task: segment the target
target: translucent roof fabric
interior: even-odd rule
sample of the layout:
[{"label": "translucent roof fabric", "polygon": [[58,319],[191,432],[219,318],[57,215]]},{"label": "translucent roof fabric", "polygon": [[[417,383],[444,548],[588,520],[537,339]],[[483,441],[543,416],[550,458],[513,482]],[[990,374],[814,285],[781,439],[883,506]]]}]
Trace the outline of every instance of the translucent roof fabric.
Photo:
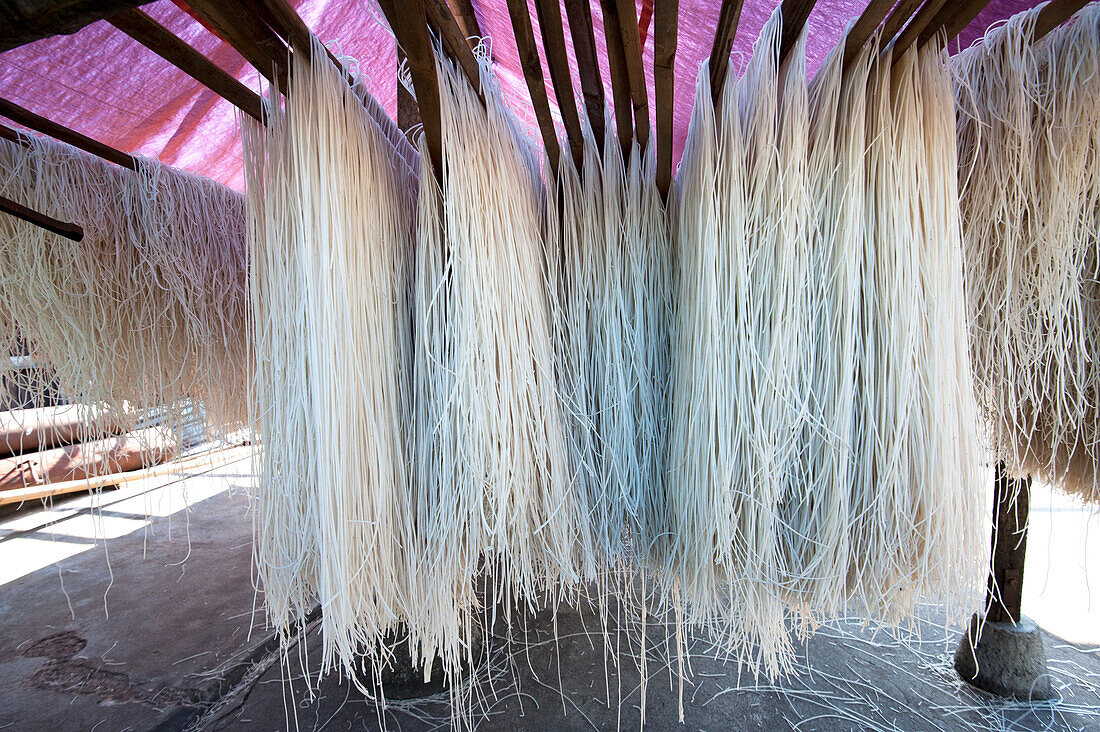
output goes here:
[{"label": "translucent roof fabric", "polygon": [[[215,179],[237,189],[243,189],[242,161],[234,107],[105,21],[99,21],[72,35],[47,38],[0,54],[0,97],[123,151],[144,155]],[[290,0],[304,21],[333,52],[346,57],[350,66],[367,79],[373,94],[392,116],[396,108],[397,69],[394,39],[374,0]],[[680,0],[674,95],[674,164],[679,160],[690,115],[696,75],[701,62],[709,55],[721,3],[716,0]],[[494,69],[512,108],[536,140],[538,134],[505,0],[472,0],[478,21],[492,54]],[[209,59],[253,89],[261,89],[257,72],[233,49],[197,21],[183,0],[157,0],[142,9]],[[839,39],[845,26],[862,12],[867,0],[819,0],[810,16],[807,52],[811,74]],[[759,32],[779,0],[745,0],[732,52],[736,63],[747,61]],[[972,44],[989,25],[1037,4],[1034,0],[993,0],[953,44],[953,50]],[[654,115],[652,0],[636,0],[650,102],[650,115]],[[610,105],[610,85],[599,2],[592,1],[592,17],[601,70]],[[579,99],[579,79],[569,36],[566,32],[574,84]],[[532,0],[527,0],[541,53],[541,38]],[[544,62],[544,75],[552,104],[554,98]]]}]

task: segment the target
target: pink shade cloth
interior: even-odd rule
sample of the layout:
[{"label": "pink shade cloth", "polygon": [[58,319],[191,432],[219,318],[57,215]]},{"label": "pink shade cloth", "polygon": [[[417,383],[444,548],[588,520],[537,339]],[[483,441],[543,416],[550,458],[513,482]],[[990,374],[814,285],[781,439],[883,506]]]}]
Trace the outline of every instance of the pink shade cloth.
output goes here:
[{"label": "pink shade cloth", "polygon": [[[50,119],[124,151],[159,158],[162,162],[213,178],[239,190],[243,189],[243,167],[235,110],[230,104],[102,20],[72,35],[49,38],[0,54],[0,95]],[[396,114],[396,58],[393,38],[373,0],[301,0],[292,2],[308,26],[336,53],[348,55],[388,114]],[[709,56],[720,7],[718,0],[680,0],[674,100],[674,161],[678,161],[684,144],[699,65]],[[539,138],[505,0],[473,0],[477,17],[492,49],[495,70],[509,104],[537,144]],[[169,0],[159,0],[142,8],[205,56],[255,90],[261,89],[258,74],[232,49]],[[807,60],[812,74],[841,35],[845,26],[864,10],[865,0],[819,0],[808,20]],[[746,1],[743,8],[733,48],[734,60],[741,69],[778,0]],[[1036,4],[1025,0],[994,0],[959,37],[961,47],[974,42],[990,24]],[[608,105],[612,103],[600,4],[592,0],[592,17]],[[643,57],[653,126],[653,30],[651,20],[644,35]],[[581,105],[579,80],[569,32],[566,36],[577,103]],[[545,61],[533,0],[528,1],[540,53]],[[651,7],[650,0],[638,0],[640,25]],[[550,99],[555,100],[544,62],[544,75]],[[561,130],[556,105],[553,112]]]}]

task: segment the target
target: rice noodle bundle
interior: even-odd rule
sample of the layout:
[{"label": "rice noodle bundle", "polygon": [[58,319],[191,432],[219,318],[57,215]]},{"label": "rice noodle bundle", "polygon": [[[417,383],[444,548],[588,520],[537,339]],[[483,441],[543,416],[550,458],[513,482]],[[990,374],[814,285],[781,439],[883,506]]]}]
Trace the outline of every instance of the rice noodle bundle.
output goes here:
[{"label": "rice noodle bundle", "polygon": [[1100,327],[1090,305],[1097,299],[1097,249],[1100,232],[1096,141],[1100,125],[1100,8],[1093,5],[1037,43],[1032,43],[1038,8],[1018,15],[988,32],[982,42],[955,57],[952,64],[956,82],[961,201],[965,231],[969,308],[973,322],[971,342],[978,395],[994,458],[1004,461],[1011,476],[1033,475],[1093,502],[1100,500],[1097,470],[1100,381],[1091,356],[1100,345]]},{"label": "rice noodle bundle", "polygon": [[[570,454],[556,380],[553,331],[555,306],[543,249],[542,189],[528,143],[520,136],[483,59],[483,105],[464,77],[437,54],[443,141],[443,198],[421,191],[416,291],[416,349],[417,477],[416,490],[418,530],[426,544],[418,575],[418,597],[430,638],[443,638],[437,630],[467,623],[474,599],[472,584],[483,560],[498,578],[496,593],[488,602],[532,607],[576,580],[577,567],[591,563],[575,553],[587,529],[571,485]],[[423,653],[430,659],[432,641]]]},{"label": "rice noodle bundle", "polygon": [[917,598],[932,595],[968,610],[977,599],[982,577],[981,482],[965,316],[950,80],[942,50],[910,51],[896,62],[874,42],[845,71],[841,43],[808,85],[799,44],[780,68],[777,63],[779,12],[767,24],[745,75],[735,86],[728,79],[717,116],[710,108],[709,73],[701,73],[680,179],[679,250],[669,469],[673,545],[666,558],[669,581],[679,583],[688,620],[717,630],[723,646],[772,673],[784,668],[792,652],[785,625],[791,616],[809,625],[855,601],[864,615],[894,623],[914,611]]},{"label": "rice noodle bundle", "polygon": [[245,138],[250,208],[254,329],[256,358],[255,417],[264,446],[257,520],[257,559],[273,621],[285,633],[315,594],[323,606],[324,670],[339,664],[354,678],[358,655],[384,656],[390,652],[377,641],[408,617],[412,603],[412,525],[408,467],[410,324],[407,295],[416,183],[399,152],[364,108],[342,74],[315,41],[311,59],[296,54],[285,104],[272,103],[266,130],[250,124]]},{"label": "rice noodle bundle", "polygon": [[30,354],[40,365],[51,370],[69,401],[96,405],[117,424],[128,431],[147,418],[147,408],[159,409],[161,424],[176,425],[192,419],[194,401],[203,402],[209,427],[218,432],[234,431],[245,425],[249,360],[247,333],[248,300],[245,264],[245,217],[243,197],[219,184],[139,157],[137,170],[128,170],[45,137],[22,135],[23,144],[0,140],[0,193],[49,216],[81,225],[84,239],[75,243],[7,215],[0,217],[0,339],[12,355]]}]

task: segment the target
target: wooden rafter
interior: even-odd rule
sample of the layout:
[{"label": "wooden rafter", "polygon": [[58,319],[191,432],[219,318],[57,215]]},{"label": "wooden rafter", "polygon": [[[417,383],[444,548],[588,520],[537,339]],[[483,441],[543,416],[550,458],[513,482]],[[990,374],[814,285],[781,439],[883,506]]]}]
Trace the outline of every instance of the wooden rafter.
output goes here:
[{"label": "wooden rafter", "polygon": [[779,58],[781,63],[786,59],[796,43],[804,28],[811,12],[816,4],[816,0],[784,0],[782,6],[783,27],[780,42]]},{"label": "wooden rafter", "polygon": [[137,170],[137,162],[132,156],[45,118],[5,99],[0,99],[0,114],[25,127],[58,140],[113,163],[132,170]]},{"label": "wooden rafter", "polygon": [[40,227],[53,233],[77,242],[82,241],[84,234],[83,229],[78,225],[58,220],[40,213],[6,197],[0,195],[0,211]]},{"label": "wooden rafter", "polygon": [[949,3],[940,9],[933,20],[927,27],[920,40],[922,44],[926,43],[934,37],[942,30],[948,43],[954,39],[986,6],[990,0],[965,0],[961,2]]},{"label": "wooden rafter", "polygon": [[428,32],[427,18],[423,0],[404,0],[399,5],[392,0],[380,4],[399,44],[408,58],[408,65],[412,78],[426,146],[435,177],[442,187],[443,182],[442,145],[439,88],[434,57]]},{"label": "wooden rafter", "polygon": [[484,99],[480,81],[480,67],[462,31],[445,0],[425,0],[428,21],[431,28],[439,37],[448,55],[454,58],[483,103]]},{"label": "wooden rafter", "polygon": [[605,97],[595,40],[590,7],[588,0],[564,0],[581,86],[587,116],[597,147],[602,153],[605,133]]},{"label": "wooden rafter", "polygon": [[844,55],[843,66],[847,69],[873,34],[886,17],[890,10],[894,0],[871,0],[865,8],[847,35]]},{"label": "wooden rafter", "polygon": [[615,0],[601,0],[601,6],[609,69],[612,86],[612,94],[617,134],[624,157],[629,153],[633,135],[632,128],[631,96],[627,68],[626,56],[619,28],[620,24]]},{"label": "wooden rafter", "polygon": [[1035,24],[1033,42],[1042,38],[1071,17],[1088,4],[1089,0],[1053,0],[1040,11]]},{"label": "wooden rafter", "polygon": [[883,24],[881,40],[883,48],[900,33],[914,13],[918,10],[921,4],[921,0],[901,0],[888,16]]},{"label": "wooden rafter", "polygon": [[678,0],[656,0],[654,10],[654,71],[657,148],[656,161],[656,183],[663,200],[667,200],[672,178],[673,120],[674,108],[675,60],[677,45]]},{"label": "wooden rafter", "polygon": [[638,20],[634,0],[614,0],[618,18],[618,24],[624,52],[627,76],[633,110],[635,136],[640,148],[645,149],[649,136],[649,107],[638,28]]},{"label": "wooden rafter", "polygon": [[128,9],[109,17],[108,22],[169,62],[247,114],[258,120],[263,120],[263,104],[258,95],[140,10]]},{"label": "wooden rafter", "polygon": [[468,45],[472,48],[483,35],[473,6],[471,0],[451,0],[450,5],[452,5],[453,14],[459,22],[465,37],[468,41]]},{"label": "wooden rafter", "polygon": [[709,60],[710,85],[714,107],[718,106],[725,83],[729,65],[728,61],[732,49],[743,4],[743,0],[723,0]]},{"label": "wooden rafter", "polygon": [[564,30],[558,0],[536,0],[535,2],[549,73],[566,134],[575,168],[579,171],[582,167],[584,146],[578,107],[573,89],[566,48]]},{"label": "wooden rafter", "polygon": [[551,114],[539,57],[529,14],[525,0],[508,0],[508,6],[522,69],[532,99],[532,103],[552,172],[556,174],[559,164],[560,148]]},{"label": "wooden rafter", "polygon": [[284,91],[287,87],[288,62],[286,44],[276,42],[265,25],[255,22],[252,15],[239,5],[227,0],[188,0],[189,7],[202,19],[204,23],[232,45],[261,75]]},{"label": "wooden rafter", "polygon": [[895,44],[895,53],[899,54],[905,51],[922,37],[934,21],[935,17],[944,6],[948,0],[927,0],[913,17],[899,36]]}]

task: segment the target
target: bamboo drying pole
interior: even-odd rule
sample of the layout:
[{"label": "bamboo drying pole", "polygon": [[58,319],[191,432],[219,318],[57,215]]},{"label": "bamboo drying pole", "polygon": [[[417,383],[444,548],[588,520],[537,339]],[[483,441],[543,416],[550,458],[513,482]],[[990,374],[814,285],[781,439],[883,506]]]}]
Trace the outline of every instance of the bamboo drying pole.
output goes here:
[{"label": "bamboo drying pole", "polygon": [[728,69],[728,61],[732,48],[744,0],[723,0],[709,59],[709,69],[712,100],[717,110]]},{"label": "bamboo drying pole", "polygon": [[108,22],[231,103],[243,112],[262,122],[263,118],[263,103],[258,95],[140,10],[128,9],[107,18]]},{"label": "bamboo drying pole", "polygon": [[460,25],[465,38],[468,39],[471,49],[483,35],[474,9],[471,0],[454,0],[457,12],[455,16]]},{"label": "bamboo drying pole", "polygon": [[481,89],[479,65],[462,31],[445,0],[426,0],[426,9],[429,25],[441,40],[448,53],[455,59],[483,104],[485,100]]},{"label": "bamboo drying pole", "polygon": [[441,121],[438,79],[429,36],[425,9],[423,0],[408,0],[398,5],[392,0],[381,4],[397,40],[407,55],[428,152],[434,175],[442,187],[443,182]]},{"label": "bamboo drying pole", "polygon": [[0,196],[0,211],[40,227],[48,231],[76,242],[82,241],[84,234],[83,229],[78,225],[71,223],[63,222],[35,211],[6,197]]},{"label": "bamboo drying pole", "polygon": [[654,72],[657,152],[656,157],[656,184],[662,199],[667,202],[672,178],[672,165],[675,58],[677,47],[678,19],[678,0],[656,0],[654,12]]}]

